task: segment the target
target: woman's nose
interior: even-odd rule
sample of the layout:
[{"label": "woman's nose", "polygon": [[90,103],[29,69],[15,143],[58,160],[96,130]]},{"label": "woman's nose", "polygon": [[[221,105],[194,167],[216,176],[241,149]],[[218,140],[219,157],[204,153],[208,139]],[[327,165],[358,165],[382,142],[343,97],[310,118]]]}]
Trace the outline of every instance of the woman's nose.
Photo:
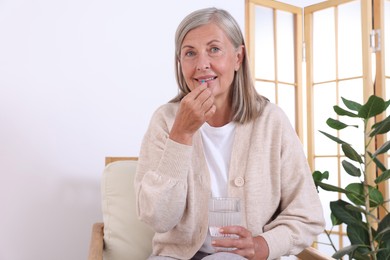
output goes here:
[{"label": "woman's nose", "polygon": [[201,54],[203,55],[199,55],[197,65],[197,70],[205,70],[210,69],[210,65],[209,56],[208,58],[206,54]]}]

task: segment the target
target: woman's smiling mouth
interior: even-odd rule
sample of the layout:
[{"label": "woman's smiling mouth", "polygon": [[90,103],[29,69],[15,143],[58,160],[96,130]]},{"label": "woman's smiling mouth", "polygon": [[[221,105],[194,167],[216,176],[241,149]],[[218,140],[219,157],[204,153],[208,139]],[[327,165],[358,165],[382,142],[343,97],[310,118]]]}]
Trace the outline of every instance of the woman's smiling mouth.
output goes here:
[{"label": "woman's smiling mouth", "polygon": [[213,80],[217,78],[216,76],[212,77],[199,79],[195,79],[201,83],[203,83]]}]

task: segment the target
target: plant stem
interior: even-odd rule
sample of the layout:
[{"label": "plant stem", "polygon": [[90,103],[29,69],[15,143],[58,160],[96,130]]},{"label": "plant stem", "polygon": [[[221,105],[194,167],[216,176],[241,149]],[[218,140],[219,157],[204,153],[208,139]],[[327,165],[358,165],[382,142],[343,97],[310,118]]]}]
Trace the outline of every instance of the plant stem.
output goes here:
[{"label": "plant stem", "polygon": [[337,250],[330,236],[330,234],[334,226],[332,226],[331,231],[330,229],[329,233],[325,230],[324,230],[326,235],[327,235],[329,242],[330,240],[330,245],[331,245],[335,252],[337,252]]},{"label": "plant stem", "polygon": [[[372,258],[370,259],[377,260],[376,254],[375,251],[375,242],[373,238],[372,229],[371,219],[370,214],[370,205],[369,186],[367,172],[369,165],[369,155],[365,151],[364,158],[364,162],[365,168],[364,166],[365,171],[363,171],[364,183],[364,189],[365,207],[366,209],[364,214],[366,219],[371,250],[373,254],[369,257]],[[367,140],[367,136],[366,132],[367,122],[365,122],[365,131],[364,135],[365,143],[365,147],[367,148],[369,143],[371,142],[373,138],[369,138],[369,140]]]},{"label": "plant stem", "polygon": [[389,211],[384,204],[390,202],[388,201],[384,201],[384,202],[381,206],[381,207],[388,215]]},{"label": "plant stem", "polygon": [[[370,246],[372,252],[375,252],[375,246],[372,232],[372,228],[371,223],[370,214],[365,213],[365,215],[367,223],[368,232],[369,236]],[[365,182],[364,188],[365,200],[365,204],[366,210],[369,210],[370,208],[370,204],[368,192],[368,187],[365,179],[364,184]],[[373,254],[372,257],[374,260],[378,259],[376,257],[376,254]]]}]

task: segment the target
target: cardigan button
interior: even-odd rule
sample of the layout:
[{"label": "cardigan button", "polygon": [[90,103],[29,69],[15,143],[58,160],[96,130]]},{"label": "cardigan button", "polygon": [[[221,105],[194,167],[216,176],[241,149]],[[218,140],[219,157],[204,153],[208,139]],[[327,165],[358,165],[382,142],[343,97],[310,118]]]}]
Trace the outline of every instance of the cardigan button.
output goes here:
[{"label": "cardigan button", "polygon": [[244,179],[241,177],[237,177],[236,179],[235,177],[234,184],[238,187],[242,187],[244,184]]}]

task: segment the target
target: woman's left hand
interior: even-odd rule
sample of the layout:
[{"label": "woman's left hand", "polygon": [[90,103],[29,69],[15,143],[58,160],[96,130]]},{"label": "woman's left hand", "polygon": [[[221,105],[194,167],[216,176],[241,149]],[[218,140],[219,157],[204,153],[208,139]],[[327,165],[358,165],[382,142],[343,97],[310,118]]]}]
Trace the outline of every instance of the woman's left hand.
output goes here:
[{"label": "woman's left hand", "polygon": [[260,260],[267,259],[269,254],[268,244],[262,236],[253,237],[251,232],[245,228],[241,226],[228,226],[221,228],[220,233],[227,234],[233,234],[239,237],[236,238],[213,239],[212,246],[217,247],[237,248],[234,250],[229,252],[237,254],[242,256],[250,260]]}]

